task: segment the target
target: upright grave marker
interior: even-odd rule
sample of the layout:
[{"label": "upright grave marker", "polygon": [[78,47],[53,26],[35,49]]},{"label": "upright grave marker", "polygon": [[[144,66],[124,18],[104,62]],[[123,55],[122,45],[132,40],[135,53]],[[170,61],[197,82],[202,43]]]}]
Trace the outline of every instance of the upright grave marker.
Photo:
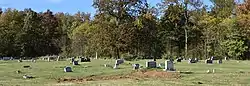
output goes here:
[{"label": "upright grave marker", "polygon": [[146,63],[146,67],[149,68],[156,68],[156,62],[154,61],[147,61]]},{"label": "upright grave marker", "polygon": [[175,71],[174,67],[174,63],[171,61],[165,61],[165,67],[164,71]]}]

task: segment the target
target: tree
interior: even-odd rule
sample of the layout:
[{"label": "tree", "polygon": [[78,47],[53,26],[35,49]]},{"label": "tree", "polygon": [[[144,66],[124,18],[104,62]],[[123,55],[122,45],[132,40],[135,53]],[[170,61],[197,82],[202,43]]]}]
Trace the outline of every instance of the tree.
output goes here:
[{"label": "tree", "polygon": [[20,48],[17,37],[18,37],[18,33],[20,32],[20,28],[24,27],[23,26],[23,13],[18,11],[19,10],[13,9],[8,8],[6,11],[1,14],[0,19],[0,50],[1,53],[0,54],[2,56],[20,56]]},{"label": "tree", "polygon": [[37,13],[30,9],[25,9],[24,11],[25,15],[24,20],[24,25],[19,34],[18,35],[19,42],[21,47],[21,56],[26,57],[32,57],[41,56],[45,54],[43,52],[42,54],[43,47],[40,45],[44,44],[44,40],[42,39],[42,35],[40,34],[44,33],[40,28],[40,22],[41,18],[40,17]]},{"label": "tree", "polygon": [[109,35],[107,39],[113,39],[110,41],[112,45],[109,46],[112,46],[111,51],[115,52],[115,57],[120,58],[120,51],[126,52],[127,51],[132,51],[130,47],[130,44],[131,46],[133,40],[132,39],[135,34],[135,30],[130,22],[135,20],[134,18],[141,12],[141,8],[147,7],[147,2],[144,0],[94,0],[93,5],[97,10],[98,15],[102,15],[98,17],[104,17],[109,18],[108,21],[110,20],[112,21],[114,25],[110,25],[113,27],[112,34],[113,35]]}]

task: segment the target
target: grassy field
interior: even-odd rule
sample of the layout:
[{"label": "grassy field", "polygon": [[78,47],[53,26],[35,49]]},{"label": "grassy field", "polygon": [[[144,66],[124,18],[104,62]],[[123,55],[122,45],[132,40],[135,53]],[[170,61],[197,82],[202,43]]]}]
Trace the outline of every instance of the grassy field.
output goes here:
[{"label": "grassy field", "polygon": [[[101,80],[81,82],[58,82],[58,78],[79,78],[89,76],[109,76],[122,74],[125,75],[130,73],[133,71],[131,65],[131,64],[135,63],[139,63],[145,67],[146,60],[135,61],[131,62],[127,61],[123,64],[119,66],[121,69],[115,69],[104,67],[103,64],[109,64],[113,65],[115,60],[93,60],[89,63],[82,63],[78,66],[74,66],[67,61],[53,62],[48,62],[38,61],[35,63],[29,62],[25,62],[19,63],[16,61],[0,61],[0,86],[55,86],[59,85],[70,86],[195,86],[199,85],[204,86],[250,86],[250,61],[223,61],[223,64],[217,64],[217,63],[210,65],[206,64],[202,61],[198,63],[194,64],[190,64],[186,61],[179,63],[175,63],[175,67],[177,71],[183,72],[188,71],[193,72],[190,74],[180,73],[181,78],[159,78],[155,77],[138,79],[127,79],[105,80]],[[64,73],[63,68],[66,66],[70,66],[73,68],[73,72],[69,73]],[[24,79],[21,77],[25,74],[31,75],[35,77],[34,79]],[[209,74],[205,71],[215,69],[215,73]],[[32,68],[22,68],[26,65],[30,65]],[[164,63],[164,60],[158,60],[157,64],[158,63]],[[23,73],[20,74],[16,73],[17,70],[19,70]],[[203,84],[198,84],[199,81]]]}]

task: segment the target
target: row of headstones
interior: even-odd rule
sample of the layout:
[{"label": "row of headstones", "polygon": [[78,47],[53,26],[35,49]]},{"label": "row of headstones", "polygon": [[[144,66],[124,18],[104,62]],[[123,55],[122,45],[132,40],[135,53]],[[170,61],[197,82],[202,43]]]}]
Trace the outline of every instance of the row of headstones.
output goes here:
[{"label": "row of headstones", "polygon": [[[197,58],[189,58],[188,63],[195,63],[199,62],[199,59]],[[212,57],[210,58],[205,60],[205,63],[209,64],[213,64],[214,57]],[[177,58],[177,62],[180,62],[184,59],[181,58]],[[222,64],[222,59],[219,59],[218,62],[218,64]],[[170,59],[170,61],[174,61],[172,60]]]},{"label": "row of headstones", "polygon": [[[174,64],[172,60],[166,60],[165,62],[165,67],[164,71],[175,71],[174,66]],[[150,61],[146,62],[146,67],[149,68],[156,68],[157,67],[157,63],[154,61]],[[164,64],[159,64],[159,66],[163,66]]]}]

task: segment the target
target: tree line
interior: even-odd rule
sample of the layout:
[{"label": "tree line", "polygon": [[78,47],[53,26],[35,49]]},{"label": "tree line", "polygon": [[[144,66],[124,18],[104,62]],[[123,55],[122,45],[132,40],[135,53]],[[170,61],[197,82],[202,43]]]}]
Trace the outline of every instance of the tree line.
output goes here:
[{"label": "tree line", "polygon": [[236,2],[233,0],[209,0],[214,4],[209,7],[199,0],[164,0],[156,6],[152,6],[145,0],[93,0],[93,7],[97,10],[92,19],[90,13],[82,12],[77,12],[76,14],[72,15],[68,13],[54,13],[48,9],[46,12],[36,12],[29,8],[21,11],[9,8],[7,9],[0,9],[0,56],[29,57],[36,57],[48,55],[60,55],[65,57],[78,56],[95,56],[96,54],[101,57],[116,58],[124,57],[133,59],[140,58],[162,58],[181,57],[190,58],[194,57],[204,59],[212,56],[221,57],[229,57],[233,59],[238,59],[243,60],[250,59],[250,0],[246,0],[241,3]]}]

